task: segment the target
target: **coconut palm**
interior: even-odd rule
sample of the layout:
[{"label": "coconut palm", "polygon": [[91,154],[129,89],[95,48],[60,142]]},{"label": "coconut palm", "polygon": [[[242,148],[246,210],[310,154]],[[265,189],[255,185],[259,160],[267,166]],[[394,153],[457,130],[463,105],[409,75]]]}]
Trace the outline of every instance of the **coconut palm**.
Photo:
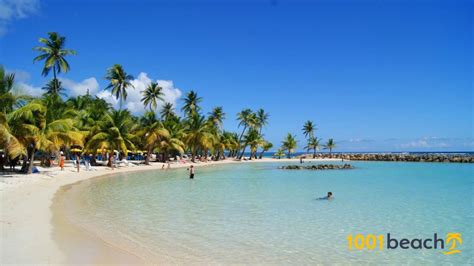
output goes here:
[{"label": "coconut palm", "polygon": [[219,132],[221,130],[223,123],[224,118],[225,120],[225,114],[222,107],[215,107],[209,114],[209,120],[213,125]]},{"label": "coconut palm", "polygon": [[263,127],[267,125],[268,124],[269,114],[264,111],[263,109],[259,109],[256,113],[257,127],[259,130],[260,135],[262,132]]},{"label": "coconut palm", "polygon": [[[25,155],[26,151],[25,147],[15,136],[10,127],[8,123],[7,116],[4,112],[0,112],[0,148],[5,149],[5,154],[11,158],[16,158],[21,155]],[[3,167],[3,163],[1,166],[0,167]]]},{"label": "coconut palm", "polygon": [[243,126],[243,129],[239,137],[239,144],[247,128],[250,126],[251,122],[251,115],[253,114],[251,109],[247,108],[245,109],[244,109],[240,112],[237,115],[237,121],[239,121],[238,127]]},{"label": "coconut palm", "polygon": [[328,140],[324,146],[324,149],[329,149],[329,156],[332,157],[332,151],[335,147],[336,149],[336,144],[332,138],[328,139]]},{"label": "coconut palm", "polygon": [[62,87],[62,83],[60,80],[56,79],[53,79],[51,80],[41,89],[45,90],[45,94],[51,96],[55,97],[66,96],[66,95],[64,92],[64,88]]},{"label": "coconut palm", "polygon": [[307,146],[304,148],[307,149],[309,152],[309,150],[313,150],[313,158],[316,158],[316,152],[320,150],[320,142],[321,140],[316,137],[310,137],[308,140]]},{"label": "coconut palm", "polygon": [[172,103],[166,102],[163,106],[162,110],[160,111],[160,115],[162,120],[167,120],[171,117],[175,116],[174,107]]},{"label": "coconut palm", "polygon": [[309,120],[307,121],[306,121],[303,127],[303,133],[306,138],[310,138],[314,136],[314,132],[316,129],[313,122]]},{"label": "coconut palm", "polygon": [[267,151],[269,151],[273,146],[273,144],[272,143],[267,141],[263,141],[262,146],[261,144],[262,150],[259,156],[259,159],[262,159],[263,158],[263,154]]},{"label": "coconut palm", "polygon": [[108,165],[112,167],[112,159],[114,155],[114,150],[118,150],[121,154],[127,154],[129,149],[135,149],[134,140],[136,140],[136,136],[132,134],[135,124],[128,110],[113,110],[112,112],[104,115],[98,125],[99,129],[95,133],[87,142],[86,147],[89,150],[94,150],[101,149],[109,151],[109,160]]},{"label": "coconut palm", "polygon": [[190,149],[192,158],[192,162],[195,162],[195,157],[199,149],[203,150],[210,146],[211,142],[214,137],[210,132],[210,124],[206,121],[205,117],[198,114],[199,113],[194,113],[185,123],[185,132],[184,141]]},{"label": "coconut palm", "polygon": [[48,32],[48,39],[44,38],[40,38],[39,42],[44,45],[32,48],[41,54],[34,58],[34,62],[40,61],[44,60],[45,61],[42,73],[43,76],[47,76],[52,68],[54,80],[56,79],[57,74],[63,72],[68,72],[70,68],[69,64],[65,58],[65,56],[70,55],[76,55],[76,51],[68,49],[65,49],[65,44],[66,38],[62,36],[55,32]]},{"label": "coconut palm", "polygon": [[161,121],[158,121],[156,118],[155,113],[150,111],[150,112],[145,113],[142,119],[141,128],[137,133],[137,135],[141,140],[144,146],[147,151],[147,155],[145,159],[145,164],[149,165],[150,159],[154,149],[160,145],[160,142],[169,137],[169,133],[167,129],[165,129]]},{"label": "coconut palm", "polygon": [[260,134],[259,133],[255,128],[251,128],[244,137],[243,143],[244,141],[244,143],[242,151],[238,159],[242,159],[244,155],[247,146],[251,147],[250,148],[250,154],[249,159],[251,159],[255,156],[258,146],[262,143],[262,139]]},{"label": "coconut palm", "polygon": [[0,65],[0,112],[8,113],[12,111],[16,108],[23,106],[27,100],[32,99],[29,96],[20,94],[18,92],[14,92],[14,88],[16,87],[15,78],[15,73],[7,73],[2,65]]},{"label": "coconut palm", "polygon": [[143,98],[140,100],[144,103],[145,107],[145,109],[148,105],[150,109],[150,111],[157,108],[158,101],[164,101],[164,97],[163,99],[164,94],[162,91],[162,87],[158,86],[158,83],[154,82],[152,82],[143,92]]},{"label": "coconut palm", "polygon": [[182,108],[182,112],[183,110],[186,115],[186,116],[191,117],[196,113],[200,113],[198,112],[202,109],[199,105],[199,104],[202,100],[202,98],[198,96],[196,92],[192,90],[191,91],[187,93],[186,97],[184,99],[184,105]]},{"label": "coconut palm", "polygon": [[112,67],[107,70],[107,74],[105,78],[110,81],[109,85],[104,89],[111,89],[111,94],[115,96],[119,101],[119,108],[121,111],[122,107],[123,101],[125,101],[127,97],[127,88],[134,88],[133,83],[132,85],[131,81],[134,77],[126,73],[122,66],[118,64],[114,64]]},{"label": "coconut palm", "polygon": [[297,142],[295,136],[294,136],[289,133],[288,133],[282,143],[282,148],[283,150],[287,150],[287,157],[290,158],[291,158],[291,153],[294,152],[297,146]]},{"label": "coconut palm", "polygon": [[279,159],[285,155],[284,151],[282,149],[278,149],[273,156]]},{"label": "coconut palm", "polygon": [[[36,151],[41,150],[49,152],[57,152],[62,146],[71,144],[82,145],[83,141],[83,134],[74,127],[74,120],[69,118],[65,118],[53,120],[49,120],[47,114],[47,107],[42,104],[40,100],[35,100],[12,112],[8,117],[8,121],[12,132],[27,150],[23,168],[28,174],[32,172],[34,157]],[[27,165],[27,161],[30,163]]]},{"label": "coconut palm", "polygon": [[160,142],[159,147],[163,154],[163,158],[165,161],[168,157],[168,154],[174,153],[175,157],[178,153],[180,154],[184,153],[185,148],[185,144],[182,140],[184,139],[185,134],[185,130],[182,123],[180,123],[179,119],[175,116],[170,116],[170,118],[164,121],[163,124],[164,128],[169,132],[169,136],[165,138]]}]

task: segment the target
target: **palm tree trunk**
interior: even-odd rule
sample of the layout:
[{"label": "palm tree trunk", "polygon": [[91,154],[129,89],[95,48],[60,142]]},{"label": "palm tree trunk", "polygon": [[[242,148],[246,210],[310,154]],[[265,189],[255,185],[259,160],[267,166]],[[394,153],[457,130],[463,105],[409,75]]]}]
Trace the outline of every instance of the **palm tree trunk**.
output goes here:
[{"label": "palm tree trunk", "polygon": [[330,150],[329,155],[330,158],[332,158],[332,148],[328,149]]},{"label": "palm tree trunk", "polygon": [[32,172],[33,165],[34,161],[35,148],[33,148],[31,152],[31,155],[29,157],[30,161],[29,162],[27,174],[31,174]]},{"label": "palm tree trunk", "polygon": [[246,151],[247,144],[248,143],[246,143],[243,148],[242,151],[242,152],[239,157],[238,159],[242,159],[242,158],[244,155],[245,149]]},{"label": "palm tree trunk", "polygon": [[152,149],[149,148],[147,151],[147,155],[145,159],[145,165],[149,165],[150,160],[151,156]]},{"label": "palm tree trunk", "polygon": [[288,152],[288,156],[287,154],[289,160],[291,157],[291,152],[289,148]]},{"label": "palm tree trunk", "polygon": [[316,158],[316,148],[314,148],[313,151],[313,159]]},{"label": "palm tree trunk", "polygon": [[259,159],[262,159],[263,157],[263,155],[265,151],[263,148],[259,156]]},{"label": "palm tree trunk", "polygon": [[112,159],[114,155],[113,150],[111,150],[113,151],[109,153],[108,164],[106,165],[113,168],[112,161]]},{"label": "palm tree trunk", "polygon": [[[241,143],[240,145],[243,136],[247,128],[247,126],[245,125],[243,130],[239,138],[238,143],[239,147],[238,145],[238,149],[240,152],[241,145]],[[237,154],[238,156],[238,153]]]}]

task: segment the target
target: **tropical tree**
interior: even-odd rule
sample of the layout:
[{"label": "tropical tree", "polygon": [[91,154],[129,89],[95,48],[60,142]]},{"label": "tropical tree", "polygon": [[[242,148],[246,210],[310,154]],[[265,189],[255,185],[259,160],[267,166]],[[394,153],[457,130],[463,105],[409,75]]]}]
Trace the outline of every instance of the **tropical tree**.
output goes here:
[{"label": "tropical tree", "polygon": [[14,92],[15,84],[15,73],[7,73],[2,65],[0,65],[0,112],[8,113],[12,111],[16,108],[20,107],[25,104],[27,100],[31,99],[31,97]]},{"label": "tropical tree", "polygon": [[51,96],[55,97],[66,96],[66,95],[64,92],[64,88],[62,87],[62,83],[60,80],[56,79],[53,79],[51,80],[41,89],[45,90],[45,94]]},{"label": "tropical tree", "polygon": [[160,115],[162,120],[167,120],[171,117],[175,116],[174,107],[172,103],[166,102],[163,106],[162,110],[160,111]]},{"label": "tropical tree", "polygon": [[69,118],[64,118],[52,120],[48,120],[47,107],[42,104],[40,100],[35,100],[20,108],[15,110],[8,115],[8,123],[13,134],[26,149],[26,154],[22,169],[28,173],[32,172],[34,157],[36,151],[41,150],[49,152],[58,152],[60,147],[73,144],[82,145],[83,134],[74,127],[74,120]]},{"label": "tropical tree", "polygon": [[259,130],[260,135],[262,132],[263,127],[267,125],[268,124],[269,114],[264,111],[263,109],[259,109],[256,113],[256,122],[257,120],[256,126]]},{"label": "tropical tree", "polygon": [[164,127],[161,121],[157,120],[154,112],[149,111],[145,113],[142,119],[141,130],[138,131],[137,135],[142,141],[147,151],[147,155],[145,159],[145,164],[149,165],[150,159],[154,149],[160,145],[160,142],[169,137],[169,132]]},{"label": "tropical tree", "polygon": [[184,153],[185,148],[185,144],[183,141],[185,134],[185,130],[183,126],[178,117],[174,116],[170,116],[168,119],[163,122],[163,126],[169,133],[168,137],[164,138],[159,144],[159,147],[163,154],[163,160],[167,159],[169,154],[174,153],[175,157],[178,153],[180,154]]},{"label": "tropical tree", "polygon": [[243,126],[243,129],[239,137],[239,144],[247,128],[251,125],[251,121],[252,117],[251,117],[253,113],[251,109],[247,108],[246,108],[237,114],[237,121],[239,121],[238,127],[239,125],[239,127]]},{"label": "tropical tree", "polygon": [[274,157],[275,157],[279,159],[285,155],[284,150],[280,149],[279,149],[275,152]]},{"label": "tropical tree", "polygon": [[303,133],[305,137],[309,139],[310,138],[314,137],[314,132],[316,129],[313,122],[309,120],[307,121],[306,121],[303,127]]},{"label": "tropical tree", "polygon": [[202,98],[198,96],[196,92],[192,90],[191,91],[187,93],[186,97],[184,99],[184,105],[182,108],[182,112],[183,110],[186,115],[186,116],[191,117],[196,113],[200,113],[198,112],[202,109],[199,105],[199,104],[202,100]]},{"label": "tropical tree", "polygon": [[313,150],[313,158],[316,158],[316,152],[320,150],[320,142],[321,140],[316,137],[310,137],[308,140],[307,146],[304,148],[307,149],[309,152],[309,150]]},{"label": "tropical tree", "polygon": [[241,153],[238,159],[242,159],[244,155],[246,147],[250,145],[250,154],[249,158],[250,160],[256,156],[257,149],[258,147],[262,142],[263,141],[260,134],[257,129],[251,128],[247,133],[244,138],[244,145]]},{"label": "tropical tree", "polygon": [[287,151],[287,157],[290,158],[291,158],[291,153],[294,152],[297,146],[297,142],[295,136],[291,135],[291,133],[288,133],[282,143],[282,149]]},{"label": "tropical tree", "polygon": [[[25,155],[26,151],[25,146],[15,137],[14,133],[10,127],[8,123],[7,116],[4,112],[0,112],[0,148],[5,149],[5,153],[8,157],[12,158],[16,158],[21,155]],[[3,168],[3,161],[0,167]]]},{"label": "tropical tree", "polygon": [[55,32],[48,32],[48,39],[44,38],[40,38],[39,41],[43,46],[34,47],[33,49],[40,52],[40,55],[34,58],[34,62],[40,61],[44,60],[44,64],[42,72],[42,76],[47,76],[52,68],[53,72],[53,79],[56,79],[58,74],[62,72],[68,72],[70,68],[69,64],[65,58],[65,56],[70,55],[76,55],[76,51],[68,49],[65,49],[66,38],[62,36]]},{"label": "tropical tree", "polygon": [[209,118],[209,120],[215,128],[219,131],[222,129],[223,121],[225,118],[225,114],[222,107],[216,107],[212,109],[212,110],[209,114],[208,120]]},{"label": "tropical tree", "polygon": [[109,156],[108,166],[112,166],[112,159],[114,155],[114,150],[116,150],[122,154],[126,155],[129,149],[132,150],[135,148],[134,141],[136,141],[136,137],[133,132],[137,124],[135,124],[129,111],[127,110],[113,110],[113,111],[104,115],[98,125],[99,129],[93,133],[96,133],[87,141],[86,148],[89,150],[95,150],[99,149],[104,150],[108,150]]},{"label": "tropical tree", "polygon": [[111,94],[115,96],[119,101],[119,108],[121,111],[122,107],[123,101],[125,101],[127,97],[127,88],[134,88],[133,83],[132,85],[131,81],[134,77],[126,73],[122,66],[118,64],[114,64],[112,67],[107,70],[107,74],[105,79],[109,81],[108,86],[104,89],[111,89]]},{"label": "tropical tree", "polygon": [[184,141],[189,148],[191,152],[192,162],[195,162],[195,157],[199,149],[203,150],[207,147],[211,146],[214,136],[209,132],[210,128],[210,125],[204,116],[199,115],[198,113],[194,113],[189,119],[185,121],[185,132]]},{"label": "tropical tree", "polygon": [[164,101],[164,97],[163,99],[164,94],[162,91],[162,87],[159,86],[157,82],[152,82],[143,92],[143,98],[140,100],[144,103],[145,107],[145,109],[148,105],[150,109],[150,111],[157,108],[158,101]]},{"label": "tropical tree", "polygon": [[336,149],[336,144],[332,138],[328,139],[328,140],[324,146],[324,149],[329,149],[329,156],[332,157],[332,151],[335,147]]},{"label": "tropical tree", "polygon": [[267,141],[263,141],[262,146],[262,150],[259,156],[259,159],[262,159],[263,158],[263,154],[267,151],[269,151],[273,146],[273,144],[272,143]]}]

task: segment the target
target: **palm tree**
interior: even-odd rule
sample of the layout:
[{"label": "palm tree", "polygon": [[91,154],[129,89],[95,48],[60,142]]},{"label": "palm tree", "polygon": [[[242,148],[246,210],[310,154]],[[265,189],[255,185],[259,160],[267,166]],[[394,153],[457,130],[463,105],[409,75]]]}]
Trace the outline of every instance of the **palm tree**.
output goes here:
[{"label": "palm tree", "polygon": [[247,108],[245,109],[244,109],[240,112],[237,115],[237,121],[239,121],[238,127],[243,126],[243,129],[239,137],[239,144],[247,128],[250,124],[251,114],[252,116],[252,110],[248,108]]},{"label": "palm tree", "polygon": [[160,101],[164,101],[164,97],[163,99],[164,94],[162,91],[162,87],[158,86],[158,83],[154,82],[152,82],[143,92],[143,97],[141,100],[144,104],[146,109],[146,106],[149,106],[150,110],[155,109],[157,108],[157,104],[158,100]]},{"label": "palm tree", "polygon": [[214,127],[220,131],[222,127],[223,123],[223,121],[225,118],[225,114],[222,107],[215,107],[209,114],[209,120],[213,125]]},{"label": "palm tree", "polygon": [[277,157],[279,159],[285,155],[283,150],[281,148],[279,149],[278,149],[276,153],[275,152],[274,157]]},{"label": "palm tree", "polygon": [[131,83],[133,76],[127,74],[124,70],[122,66],[118,64],[114,64],[112,67],[107,70],[107,74],[105,79],[109,80],[109,85],[104,89],[111,89],[112,95],[115,95],[116,99],[119,99],[119,108],[121,111],[122,107],[123,101],[125,101],[127,97],[127,88],[135,88]]},{"label": "palm tree", "polygon": [[[30,174],[32,170],[35,152],[38,150],[43,150],[49,152],[58,152],[61,146],[74,144],[82,146],[83,134],[74,127],[74,120],[69,118],[62,118],[52,120],[48,119],[47,111],[47,107],[43,105],[40,100],[34,100],[26,105],[10,113],[8,117],[8,122],[13,133],[26,149],[26,156],[24,160],[23,170]],[[27,166],[27,160],[29,163]]]},{"label": "palm tree", "polygon": [[212,140],[214,136],[209,132],[210,128],[209,124],[206,120],[204,116],[199,115],[198,113],[194,113],[185,123],[185,131],[186,135],[184,137],[184,141],[188,146],[191,150],[192,162],[195,162],[195,157],[197,153],[198,149],[204,149],[209,145]]},{"label": "palm tree", "polygon": [[193,117],[194,113],[198,113],[201,109],[199,105],[199,104],[202,100],[202,97],[198,97],[197,93],[192,90],[191,91],[187,93],[186,97],[184,99],[184,106],[182,107],[182,111],[189,117]]},{"label": "palm tree", "polygon": [[320,147],[320,142],[321,140],[316,137],[311,137],[308,139],[308,143],[306,147],[304,148],[308,150],[308,151],[312,149],[313,151],[313,158],[316,158],[316,152],[319,151]]},{"label": "palm tree", "polygon": [[[16,158],[21,155],[25,155],[26,151],[25,147],[15,136],[10,127],[8,123],[7,116],[4,112],[0,112],[0,147],[5,148],[5,153],[8,157],[12,158]],[[3,169],[3,163],[0,167]]]},{"label": "palm tree", "polygon": [[171,117],[175,116],[173,104],[168,102],[164,104],[162,110],[160,111],[160,115],[162,120],[167,120]]},{"label": "palm tree", "polygon": [[16,87],[15,80],[15,73],[7,73],[2,65],[0,65],[0,102],[3,104],[0,104],[0,112],[8,113],[13,111],[15,107],[16,108],[23,106],[31,97],[24,95],[16,93],[12,90]]},{"label": "palm tree", "polygon": [[271,142],[265,141],[262,144],[262,150],[259,156],[259,159],[262,159],[263,158],[263,154],[267,151],[269,151],[273,146],[273,144]]},{"label": "palm tree", "polygon": [[267,125],[268,124],[269,114],[264,111],[263,109],[259,109],[256,113],[257,123],[257,127],[259,130],[260,135],[262,132],[263,127]]},{"label": "palm tree", "polygon": [[247,133],[244,138],[244,145],[241,154],[239,157],[240,160],[242,158],[245,152],[246,147],[249,146],[251,150],[250,153],[249,159],[251,160],[255,156],[258,146],[262,143],[262,139],[261,136],[257,130],[253,128],[251,128]]},{"label": "palm tree", "polygon": [[108,166],[112,166],[112,159],[114,155],[114,150],[117,150],[121,153],[126,155],[129,149],[135,149],[134,141],[136,137],[133,133],[135,123],[134,122],[128,110],[113,110],[112,112],[104,115],[98,125],[99,129],[95,133],[87,142],[86,147],[89,150],[94,150],[101,149],[109,151],[109,157]]},{"label": "palm tree", "polygon": [[297,142],[295,136],[294,136],[289,133],[288,133],[282,143],[282,148],[283,150],[287,150],[287,157],[290,158],[291,158],[291,153],[294,152],[297,146]]},{"label": "palm tree", "polygon": [[70,69],[69,63],[66,61],[65,56],[70,55],[76,55],[76,51],[64,48],[65,44],[66,38],[62,36],[55,32],[48,32],[48,39],[44,38],[40,38],[38,41],[44,45],[32,48],[42,53],[39,56],[35,57],[33,61],[35,62],[44,60],[45,61],[42,73],[43,76],[47,76],[52,68],[53,70],[53,76],[55,80],[57,75],[57,74],[63,72],[68,72]]},{"label": "palm tree", "polygon": [[145,113],[142,119],[141,128],[140,132],[138,130],[137,136],[142,140],[147,151],[147,156],[145,160],[145,164],[148,165],[152,154],[155,148],[159,146],[161,141],[169,137],[169,132],[164,127],[161,121],[158,121],[156,118],[155,113],[150,111],[150,112]]},{"label": "palm tree", "polygon": [[308,120],[309,121],[306,121],[303,127],[303,133],[306,138],[310,138],[314,136],[314,132],[316,129],[312,121]]},{"label": "palm tree", "polygon": [[60,80],[56,79],[53,79],[49,81],[42,89],[46,91],[45,94],[51,96],[55,97],[66,96],[66,95],[64,92],[64,88],[62,87],[62,83]]},{"label": "palm tree", "polygon": [[332,149],[336,148],[336,144],[332,138],[328,139],[328,140],[324,146],[324,149],[329,149],[329,156],[332,157]]}]

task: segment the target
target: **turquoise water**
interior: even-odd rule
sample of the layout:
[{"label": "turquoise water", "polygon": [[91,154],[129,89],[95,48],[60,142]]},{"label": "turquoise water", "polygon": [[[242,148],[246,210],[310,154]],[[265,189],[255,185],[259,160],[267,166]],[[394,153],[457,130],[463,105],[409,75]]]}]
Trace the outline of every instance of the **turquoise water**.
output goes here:
[{"label": "turquoise water", "polygon": [[[258,163],[234,164],[196,168],[196,179],[188,180],[185,169],[126,174],[80,182],[66,192],[63,205],[70,219],[106,240],[153,262],[182,263],[257,263],[281,264],[348,263],[473,264],[473,179],[474,165],[433,163],[369,162],[351,162],[356,168],[352,170],[313,171],[309,170],[280,170],[276,167],[289,163]],[[350,234],[390,234],[397,238],[432,238],[435,232],[443,239],[447,232],[461,232],[464,244],[458,246],[462,253],[448,256],[441,254],[442,250],[377,250],[349,250],[346,238]],[[316,200],[324,195],[331,190],[336,198],[331,201]]]}]

